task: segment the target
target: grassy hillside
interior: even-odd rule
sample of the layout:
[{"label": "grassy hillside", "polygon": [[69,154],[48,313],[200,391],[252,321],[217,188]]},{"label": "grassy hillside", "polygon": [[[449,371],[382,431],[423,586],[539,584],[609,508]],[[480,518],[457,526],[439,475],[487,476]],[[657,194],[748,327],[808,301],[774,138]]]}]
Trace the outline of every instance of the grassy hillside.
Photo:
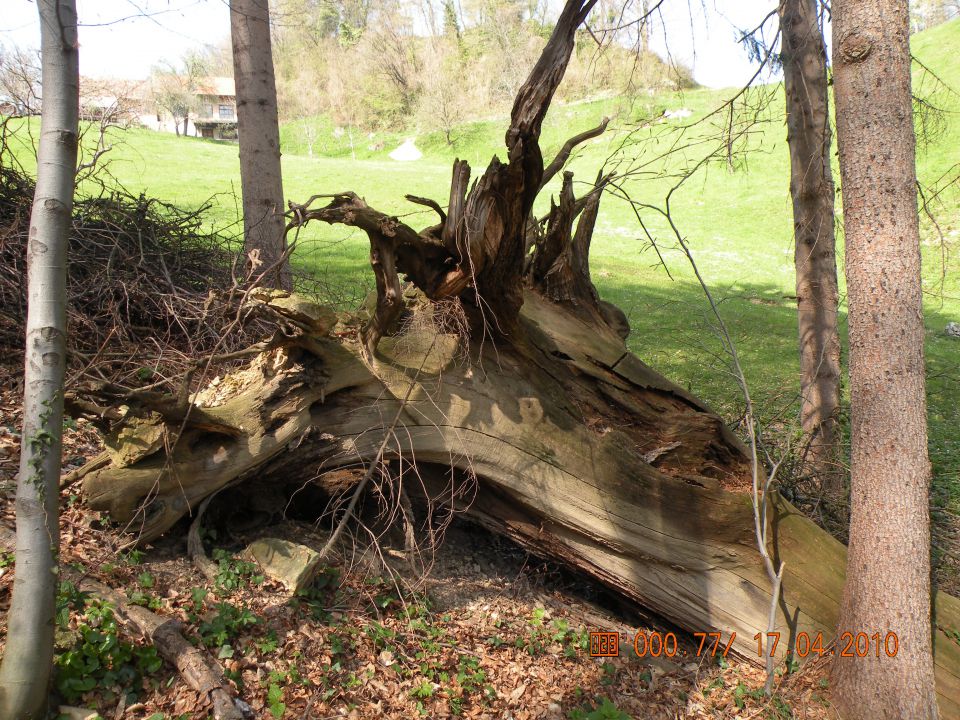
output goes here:
[{"label": "grassy hillside", "polygon": [[[746,143],[750,151],[731,174],[723,160],[710,162],[671,198],[673,216],[719,299],[764,419],[785,434],[796,426],[798,370],[791,211],[782,91],[766,87],[747,97],[752,103],[765,93],[772,96]],[[609,196],[603,200],[590,262],[601,295],[625,309],[633,327],[629,344],[644,360],[708,400],[729,419],[738,417],[740,401],[701,292],[661,217],[645,210],[642,219],[658,241],[670,275],[660,266],[629,205]],[[416,138],[425,156],[414,163],[393,163],[387,155],[404,136],[353,137],[356,161],[329,124],[319,120],[314,158],[290,152],[291,129],[285,129],[284,179],[286,196],[299,202],[314,194],[353,189],[380,209],[400,215],[415,227],[433,222],[432,215],[402,200],[405,192],[446,201],[453,157],[467,158],[478,175],[493,154],[501,151],[506,117],[459,126],[452,148],[439,133]],[[571,165],[580,181],[592,180],[606,159],[616,156],[623,162],[646,158],[652,163],[626,185],[636,200],[660,206],[672,181],[656,177],[658,172],[675,173],[698,158],[710,133],[727,120],[720,116],[686,137],[701,144],[659,163],[653,160],[677,136],[679,126],[701,118],[733,92],[694,90],[638,100],[621,98],[553,107],[544,125],[544,155],[549,158],[567,137],[595,124],[605,115],[613,116],[610,132],[586,145]],[[960,320],[960,274],[952,257],[958,231],[957,193],[951,189],[939,196],[938,222],[950,245],[942,248],[931,222],[923,222],[931,446],[938,492],[960,500],[960,343],[942,333],[947,320]],[[125,186],[191,207],[214,195],[211,221],[222,226],[237,222],[239,175],[237,146],[135,130],[116,136],[110,169]],[[328,280],[338,296],[354,302],[374,284],[367,263],[367,238],[346,228],[311,227],[302,234],[294,262]],[[933,186],[960,160],[960,116],[946,113],[917,155],[922,183]],[[960,46],[960,20],[917,35],[913,52],[946,83],[960,89],[960,59],[952,49]],[[958,99],[918,69],[914,87],[948,110],[960,109]],[[641,125],[647,120],[679,107],[693,111],[690,119]],[[645,142],[616,153],[631,131]],[[334,157],[320,157],[325,147]]]}]

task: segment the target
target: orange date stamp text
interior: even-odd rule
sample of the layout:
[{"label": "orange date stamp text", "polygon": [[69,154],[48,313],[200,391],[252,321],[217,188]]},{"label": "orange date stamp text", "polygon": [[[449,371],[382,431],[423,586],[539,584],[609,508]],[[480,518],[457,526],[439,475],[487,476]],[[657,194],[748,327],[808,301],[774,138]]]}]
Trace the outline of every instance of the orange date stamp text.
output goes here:
[{"label": "orange date stamp text", "polygon": [[[872,654],[878,657],[895,657],[899,651],[899,639],[896,632],[843,632],[833,640],[825,640],[822,632],[809,633],[802,631],[793,636],[781,636],[781,632],[759,632],[753,636],[758,658],[776,654],[784,649],[784,644],[790,644],[787,654],[799,658],[830,656],[845,657],[865,657]],[[692,633],[695,648],[692,652],[682,649],[675,633],[641,630],[633,637],[632,648],[635,657],[663,657],[672,658],[678,655],[695,654],[697,658],[706,657],[727,657],[736,642],[737,632],[732,632],[728,637],[718,631]],[[594,631],[589,633],[589,654],[593,657],[618,657],[620,652],[620,633]]]}]

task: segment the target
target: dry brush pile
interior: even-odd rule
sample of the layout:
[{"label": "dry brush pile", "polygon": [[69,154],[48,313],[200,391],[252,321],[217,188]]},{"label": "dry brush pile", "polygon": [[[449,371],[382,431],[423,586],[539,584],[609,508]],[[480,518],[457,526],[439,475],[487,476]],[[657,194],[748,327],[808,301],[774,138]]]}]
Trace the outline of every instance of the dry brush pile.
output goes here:
[{"label": "dry brush pile", "polygon": [[[248,332],[240,331],[225,339],[223,331],[232,318],[238,296],[237,253],[242,243],[233,235],[209,229],[204,217],[209,205],[187,210],[92,179],[75,200],[69,246],[68,277],[68,324],[70,339],[69,373],[74,380],[81,375],[132,385],[160,382],[183,371],[192,359],[214,351],[250,344]],[[26,313],[26,248],[35,183],[4,142],[0,148],[0,343],[6,362],[20,366]]]}]

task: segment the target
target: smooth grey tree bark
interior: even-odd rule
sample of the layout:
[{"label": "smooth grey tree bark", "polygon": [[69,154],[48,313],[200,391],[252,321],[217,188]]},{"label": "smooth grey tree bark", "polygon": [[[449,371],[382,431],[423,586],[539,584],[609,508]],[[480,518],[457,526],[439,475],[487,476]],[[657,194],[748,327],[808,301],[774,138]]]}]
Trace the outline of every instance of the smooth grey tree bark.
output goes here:
[{"label": "smooth grey tree bark", "polygon": [[[844,220],[849,317],[851,414],[851,516],[846,580],[838,625],[838,655],[833,670],[833,698],[842,715],[850,720],[931,719],[938,718],[931,640],[929,497],[922,297],[907,0],[836,0],[833,4],[834,81]],[[876,634],[896,633],[899,646],[895,655],[870,645],[863,654],[846,640],[863,633],[867,640]]]},{"label": "smooth grey tree bark", "polygon": [[255,274],[267,272],[262,284],[290,290],[292,283],[288,260],[285,256],[284,209],[276,91],[269,22],[269,0],[230,0],[230,10],[235,84],[236,90],[244,224],[244,248],[248,258],[255,258],[252,263]]},{"label": "smooth grey tree bark", "polygon": [[77,22],[75,0],[38,0],[41,27],[43,100],[37,178],[28,243],[28,295],[24,387],[24,415],[16,506],[16,559],[13,598],[8,617],[8,634],[0,675],[0,717],[12,720],[45,718],[53,654],[59,537],[58,512],[66,341],[66,263],[77,160],[79,97]]},{"label": "smooth grey tree bark", "polygon": [[801,382],[801,427],[804,434],[804,473],[817,477],[826,496],[836,505],[843,505],[846,497],[841,458],[839,419],[840,405],[840,345],[838,327],[838,284],[834,227],[834,186],[831,167],[831,133],[829,112],[826,50],[818,21],[816,0],[781,0],[779,10],[789,146],[791,163],[790,189],[793,207]]}]

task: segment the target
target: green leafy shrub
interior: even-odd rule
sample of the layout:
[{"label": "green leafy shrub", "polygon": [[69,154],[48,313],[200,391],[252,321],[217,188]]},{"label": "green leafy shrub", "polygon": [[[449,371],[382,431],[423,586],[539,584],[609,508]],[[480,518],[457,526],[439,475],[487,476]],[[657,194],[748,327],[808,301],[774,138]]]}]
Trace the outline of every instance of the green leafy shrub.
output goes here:
[{"label": "green leafy shrub", "polygon": [[256,585],[261,585],[264,581],[264,576],[258,573],[258,567],[256,563],[244,560],[237,559],[228,552],[222,549],[214,549],[212,555],[217,564],[217,572],[214,582],[219,595],[226,595],[236,590],[246,582]]},{"label": "green leafy shrub", "polygon": [[569,720],[634,720],[631,716],[621,710],[608,698],[602,696],[599,703],[594,705],[589,704],[571,711],[568,715]]},{"label": "green leafy shrub", "polygon": [[[143,678],[157,672],[163,663],[153,646],[138,646],[121,639],[117,622],[111,604],[87,597],[69,583],[63,583],[58,598],[58,625],[62,632],[61,636],[72,640],[64,649],[55,655],[56,687],[68,703],[76,703],[86,693],[98,688],[112,692],[116,688],[135,697]],[[75,632],[70,630],[71,609],[80,611]]]},{"label": "green leafy shrub", "polygon": [[224,647],[233,639],[242,634],[245,630],[258,624],[259,619],[252,611],[246,608],[241,609],[229,602],[218,602],[213,609],[213,613],[208,619],[201,621],[198,627],[198,632],[204,644],[209,647]]}]

